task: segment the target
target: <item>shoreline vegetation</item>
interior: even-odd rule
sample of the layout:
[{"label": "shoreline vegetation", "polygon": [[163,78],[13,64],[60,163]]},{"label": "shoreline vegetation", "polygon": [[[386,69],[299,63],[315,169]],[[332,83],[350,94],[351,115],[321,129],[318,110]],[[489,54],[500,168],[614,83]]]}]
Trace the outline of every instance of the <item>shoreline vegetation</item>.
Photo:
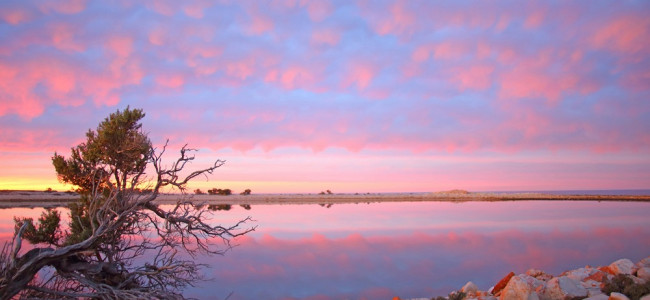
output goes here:
[{"label": "shoreline vegetation", "polygon": [[[481,201],[529,201],[533,200],[552,201],[623,201],[650,202],[650,195],[594,195],[578,194],[570,195],[546,193],[503,193],[481,192],[470,192],[462,190],[447,191],[427,193],[365,193],[291,194],[254,194],[243,195],[235,194],[229,195],[189,194],[160,194],[155,202],[161,204],[174,204],[181,198],[210,205],[221,205],[225,204],[236,205],[303,204],[334,204],[357,203],[398,202],[458,202]],[[54,207],[67,206],[70,202],[79,200],[79,195],[74,192],[11,190],[0,190],[0,208],[34,207]]]}]

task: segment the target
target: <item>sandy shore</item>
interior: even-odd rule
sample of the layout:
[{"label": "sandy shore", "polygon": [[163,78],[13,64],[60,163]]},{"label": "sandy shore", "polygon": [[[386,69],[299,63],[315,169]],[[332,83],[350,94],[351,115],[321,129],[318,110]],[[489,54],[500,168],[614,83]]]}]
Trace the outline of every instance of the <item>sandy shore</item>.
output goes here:
[{"label": "sandy shore", "polygon": [[[175,203],[180,199],[189,199],[198,203],[239,205],[244,204],[254,205],[263,204],[320,204],[392,202],[446,201],[451,202],[480,201],[514,201],[537,200],[559,201],[564,200],[597,201],[650,201],[650,195],[564,195],[537,193],[473,193],[462,191],[452,191],[448,192],[422,193],[396,193],[384,194],[380,193],[360,194],[270,194],[235,195],[223,196],[219,195],[169,194],[161,194],[155,202],[163,204],[170,204]],[[67,192],[15,191],[0,191],[0,208],[25,207],[51,207],[64,206],[71,201],[75,201],[79,198],[78,194]]]}]

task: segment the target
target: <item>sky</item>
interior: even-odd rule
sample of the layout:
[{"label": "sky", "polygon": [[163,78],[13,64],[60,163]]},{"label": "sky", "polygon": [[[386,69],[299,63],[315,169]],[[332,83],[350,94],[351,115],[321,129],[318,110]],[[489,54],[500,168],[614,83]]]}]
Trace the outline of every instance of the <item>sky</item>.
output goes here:
[{"label": "sky", "polygon": [[111,113],[128,107],[144,109],[143,127],[158,148],[169,138],[169,162],[184,143],[198,150],[192,168],[203,168],[218,158],[228,162],[210,177],[197,179],[190,188],[229,188],[236,192],[249,188],[255,193],[382,192],[427,192],[459,188],[474,191],[598,189],[650,189],[650,17],[650,1],[330,1],[275,0],[269,1],[42,1],[2,1],[0,10],[0,189],[70,189],[58,182],[50,158],[55,151],[68,157],[70,147],[84,141],[84,134]]}]

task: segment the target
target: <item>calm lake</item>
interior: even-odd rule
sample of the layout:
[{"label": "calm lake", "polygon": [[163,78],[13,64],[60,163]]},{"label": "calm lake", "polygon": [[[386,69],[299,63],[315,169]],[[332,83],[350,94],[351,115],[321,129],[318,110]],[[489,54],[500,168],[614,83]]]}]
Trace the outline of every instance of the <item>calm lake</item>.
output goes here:
[{"label": "calm lake", "polygon": [[[440,296],[458,289],[468,281],[472,281],[485,291],[509,272],[522,273],[532,267],[554,274],[587,265],[606,265],[619,258],[628,258],[637,261],[650,255],[650,203],[631,202],[559,201],[509,201],[504,202],[416,202],[320,205],[254,205],[249,209],[235,205],[229,211],[216,211],[213,222],[226,225],[249,216],[256,220],[257,231],[234,241],[239,245],[222,256],[196,258],[211,266],[203,272],[212,279],[186,291],[186,296],[204,299],[252,299],[390,299],[394,296],[405,298]],[[39,216],[42,209],[13,208],[0,210],[0,239],[9,239],[13,230],[12,216]]]}]

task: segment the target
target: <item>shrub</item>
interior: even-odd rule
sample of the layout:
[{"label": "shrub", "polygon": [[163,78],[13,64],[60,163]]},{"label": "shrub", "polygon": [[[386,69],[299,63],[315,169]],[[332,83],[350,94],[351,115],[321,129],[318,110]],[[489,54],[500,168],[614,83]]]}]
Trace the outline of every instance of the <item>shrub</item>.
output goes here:
[{"label": "shrub", "polygon": [[195,188],[194,193],[198,195],[203,195],[205,194],[202,190],[198,189],[196,189]]},{"label": "shrub", "polygon": [[650,293],[650,281],[643,284],[638,284],[634,283],[633,279],[626,275],[622,274],[618,274],[611,280],[606,279],[603,284],[601,291],[607,295],[609,295],[613,292],[616,292],[624,294],[632,300],[638,300],[643,296]]},{"label": "shrub", "polygon": [[245,190],[239,194],[243,195],[249,195],[251,194],[251,190],[249,189],[247,189]]},{"label": "shrub", "polygon": [[233,192],[229,189],[222,189],[215,188],[208,190],[208,192],[211,195],[231,195],[232,193]]}]

